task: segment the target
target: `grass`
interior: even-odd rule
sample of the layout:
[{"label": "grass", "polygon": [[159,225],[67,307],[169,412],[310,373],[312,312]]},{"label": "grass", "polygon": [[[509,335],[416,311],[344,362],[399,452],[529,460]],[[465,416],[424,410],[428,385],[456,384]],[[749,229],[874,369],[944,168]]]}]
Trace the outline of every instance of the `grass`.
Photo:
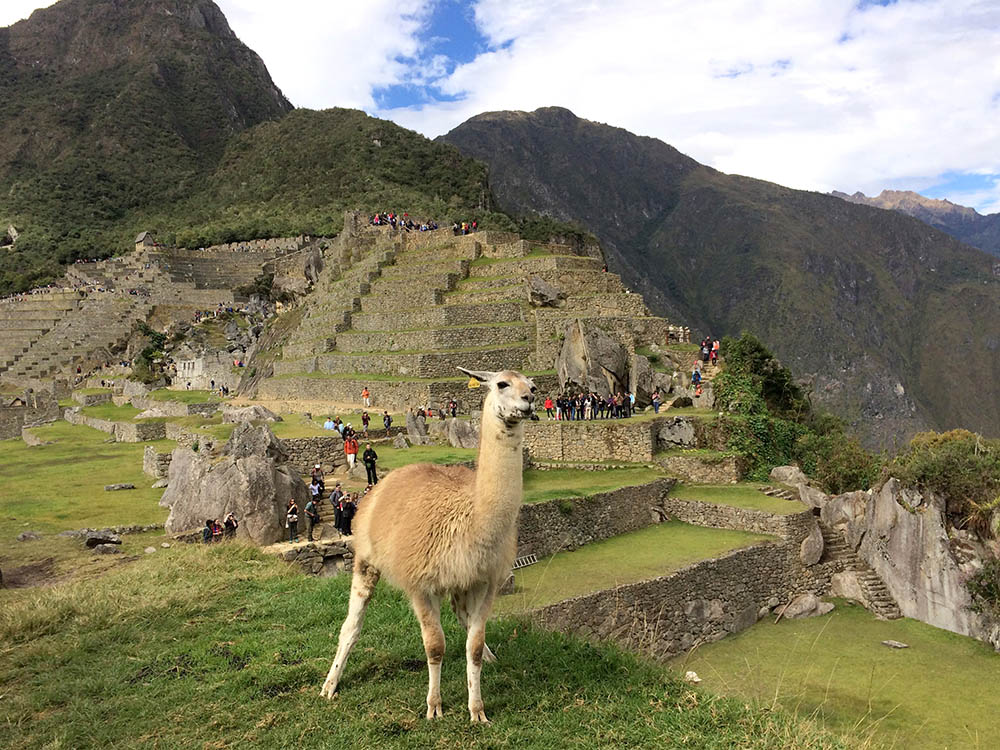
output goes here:
[{"label": "grass", "polygon": [[766,495],[758,490],[764,485],[756,483],[742,483],[734,485],[710,485],[678,484],[670,491],[670,496],[684,500],[692,500],[785,515],[805,511],[806,507],[798,501],[790,501]]},{"label": "grass", "polygon": [[475,449],[454,448],[450,446],[412,446],[403,450],[388,446],[376,448],[379,456],[378,465],[383,470],[388,470],[416,463],[455,464],[475,460],[477,453]]},{"label": "grass", "polygon": [[771,537],[739,531],[710,529],[672,521],[651,526],[641,530],[584,546],[574,551],[558,553],[531,566],[515,571],[516,593],[498,599],[497,609],[507,612],[520,612],[558,601],[626,584],[663,576],[695,562],[716,557],[735,549],[752,545]]},{"label": "grass", "polygon": [[81,408],[81,413],[86,416],[111,421],[132,421],[142,410],[139,409],[129,404],[118,406],[111,402],[107,402],[100,404]]},{"label": "grass", "polygon": [[[168,512],[157,505],[163,490],[149,488],[154,480],[142,473],[142,457],[146,444],[165,451],[173,446],[173,442],[139,443],[107,443],[108,435],[92,428],[57,421],[54,425],[36,428],[32,431],[44,440],[53,441],[52,445],[29,447],[19,440],[0,441],[0,539],[11,544],[18,533],[28,529],[48,533],[69,529],[100,526],[163,523]],[[129,491],[104,492],[104,485],[114,483],[133,483],[138,489]]]},{"label": "grass", "polygon": [[585,497],[630,486],[644,485],[664,476],[661,471],[642,467],[625,469],[611,469],[600,471],[583,471],[571,468],[541,471],[532,469],[524,471],[524,486],[525,502],[533,503],[562,498]]},{"label": "grass", "polygon": [[176,390],[161,389],[150,392],[149,397],[155,400],[162,401],[173,401],[188,404],[212,403],[221,401],[221,399],[211,391],[205,390]]},{"label": "grass", "polygon": [[[679,670],[695,669],[709,690],[816,718],[832,730],[855,735],[870,729],[876,739],[906,750],[1000,747],[1000,725],[996,720],[996,681],[1000,671],[1000,655],[980,642],[912,620],[879,621],[861,607],[838,601],[837,609],[823,617],[777,623],[767,619],[738,635],[702,647],[674,664]],[[909,644],[909,649],[896,650],[880,645],[887,638]]]},{"label": "grass", "polygon": [[95,395],[107,393],[109,394],[112,392],[111,389],[105,388],[82,388],[78,389],[74,389],[73,394],[90,395]]},{"label": "grass", "polygon": [[590,645],[511,620],[489,623],[486,634],[500,661],[483,669],[483,693],[492,726],[471,726],[466,709],[463,633],[446,605],[442,618],[449,650],[444,660],[441,683],[446,715],[433,723],[423,718],[427,678],[418,626],[404,598],[381,584],[372,602],[359,643],[347,665],[339,698],[329,703],[317,695],[331,661],[348,596],[349,578],[306,578],[278,560],[237,545],[179,545],[141,559],[91,582],[36,591],[4,591],[0,619],[0,721],[8,750],[44,748],[330,748],[444,748],[542,750],[553,748],[680,748],[761,750],[780,747],[831,750],[849,745],[785,714],[749,707],[741,700],[716,698],[682,683],[671,671],[611,647]]}]

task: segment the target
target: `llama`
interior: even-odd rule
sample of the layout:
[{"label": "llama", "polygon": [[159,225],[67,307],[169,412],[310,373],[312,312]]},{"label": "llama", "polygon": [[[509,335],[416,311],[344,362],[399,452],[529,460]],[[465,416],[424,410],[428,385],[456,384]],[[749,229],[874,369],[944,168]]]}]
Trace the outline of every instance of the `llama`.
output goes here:
[{"label": "llama", "polygon": [[516,552],[517,517],[523,500],[522,479],[523,420],[532,414],[536,388],[526,376],[513,371],[492,372],[460,370],[489,387],[483,406],[477,471],[465,467],[418,464],[396,469],[379,482],[361,505],[354,522],[355,559],[348,613],[341,629],[336,655],[321,692],[328,699],[335,695],[347,659],[359,635],[368,602],[381,575],[407,595],[419,622],[428,665],[427,719],[441,717],[440,675],[445,643],[439,615],[443,596],[450,595],[453,610],[466,631],[468,705],[472,722],[487,722],[480,690],[482,659],[491,662],[496,658],[485,643],[485,628],[498,587],[508,575]]}]

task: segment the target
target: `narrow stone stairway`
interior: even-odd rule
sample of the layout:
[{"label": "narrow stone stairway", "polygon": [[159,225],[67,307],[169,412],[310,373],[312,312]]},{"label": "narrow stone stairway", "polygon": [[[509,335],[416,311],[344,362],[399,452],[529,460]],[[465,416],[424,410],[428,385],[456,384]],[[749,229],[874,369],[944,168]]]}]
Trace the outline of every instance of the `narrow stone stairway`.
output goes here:
[{"label": "narrow stone stairway", "polygon": [[867,608],[880,619],[892,620],[902,618],[901,610],[883,581],[873,569],[854,551],[848,546],[840,533],[822,523],[820,525],[824,541],[823,561],[842,560],[845,570],[854,572],[864,595]]}]

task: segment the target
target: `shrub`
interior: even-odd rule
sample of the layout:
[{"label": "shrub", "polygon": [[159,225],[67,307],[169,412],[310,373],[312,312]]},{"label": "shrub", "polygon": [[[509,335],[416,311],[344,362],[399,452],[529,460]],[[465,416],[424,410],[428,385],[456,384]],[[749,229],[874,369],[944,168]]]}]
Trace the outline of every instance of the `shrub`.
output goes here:
[{"label": "shrub", "polygon": [[1000,622],[1000,559],[993,559],[987,561],[983,568],[970,578],[966,585],[973,600],[971,608],[974,612],[985,615]]}]

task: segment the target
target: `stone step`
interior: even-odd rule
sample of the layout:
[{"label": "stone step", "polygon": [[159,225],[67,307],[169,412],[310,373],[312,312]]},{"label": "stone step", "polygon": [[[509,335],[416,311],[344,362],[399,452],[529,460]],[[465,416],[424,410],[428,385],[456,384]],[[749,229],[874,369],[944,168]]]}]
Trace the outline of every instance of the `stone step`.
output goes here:
[{"label": "stone step", "polygon": [[[334,375],[384,375],[417,378],[441,378],[454,377],[458,367],[493,371],[507,369],[524,370],[528,364],[534,348],[526,343],[500,347],[484,347],[472,349],[460,349],[415,353],[371,352],[365,354],[329,353],[315,357],[312,372]],[[303,371],[301,362],[277,361],[274,366],[275,376]]]},{"label": "stone step", "polygon": [[522,320],[522,308],[519,303],[510,302],[497,304],[451,304],[431,307],[403,308],[395,310],[367,313],[362,312],[352,315],[352,328],[356,331],[409,330],[414,329],[437,328],[467,324],[502,323]]},{"label": "stone step", "polygon": [[439,290],[433,289],[423,289],[411,291],[381,295],[369,295],[361,298],[361,312],[384,312],[398,309],[404,306],[413,307],[432,306],[442,304],[445,295]]},{"label": "stone step", "polygon": [[472,263],[470,267],[470,276],[498,276],[507,275],[522,276],[547,271],[567,270],[565,271],[601,271],[603,265],[597,259],[579,256],[546,255],[542,255],[498,260],[490,259],[480,259]]},{"label": "stone step", "polygon": [[455,288],[456,284],[461,277],[454,273],[416,273],[411,276],[397,276],[386,278],[380,278],[371,284],[370,295],[407,295],[415,291],[434,290],[449,291]]},{"label": "stone step", "polygon": [[438,274],[456,274],[461,278],[465,278],[468,274],[470,261],[466,259],[425,260],[418,262],[406,262],[405,256],[401,256],[395,263],[382,269],[382,277],[388,280],[404,277],[409,278],[425,273]]},{"label": "stone step", "polygon": [[506,302],[522,302],[527,303],[527,289],[523,282],[518,281],[517,283],[497,288],[479,291],[464,292],[460,291],[449,292],[443,297],[445,304],[484,304]]},{"label": "stone step", "polygon": [[412,331],[348,331],[335,336],[336,349],[343,352],[356,353],[379,351],[428,351],[442,349],[453,349],[458,347],[501,346],[525,342],[531,338],[533,331],[528,325],[519,322],[515,324],[463,326],[421,329]]}]

